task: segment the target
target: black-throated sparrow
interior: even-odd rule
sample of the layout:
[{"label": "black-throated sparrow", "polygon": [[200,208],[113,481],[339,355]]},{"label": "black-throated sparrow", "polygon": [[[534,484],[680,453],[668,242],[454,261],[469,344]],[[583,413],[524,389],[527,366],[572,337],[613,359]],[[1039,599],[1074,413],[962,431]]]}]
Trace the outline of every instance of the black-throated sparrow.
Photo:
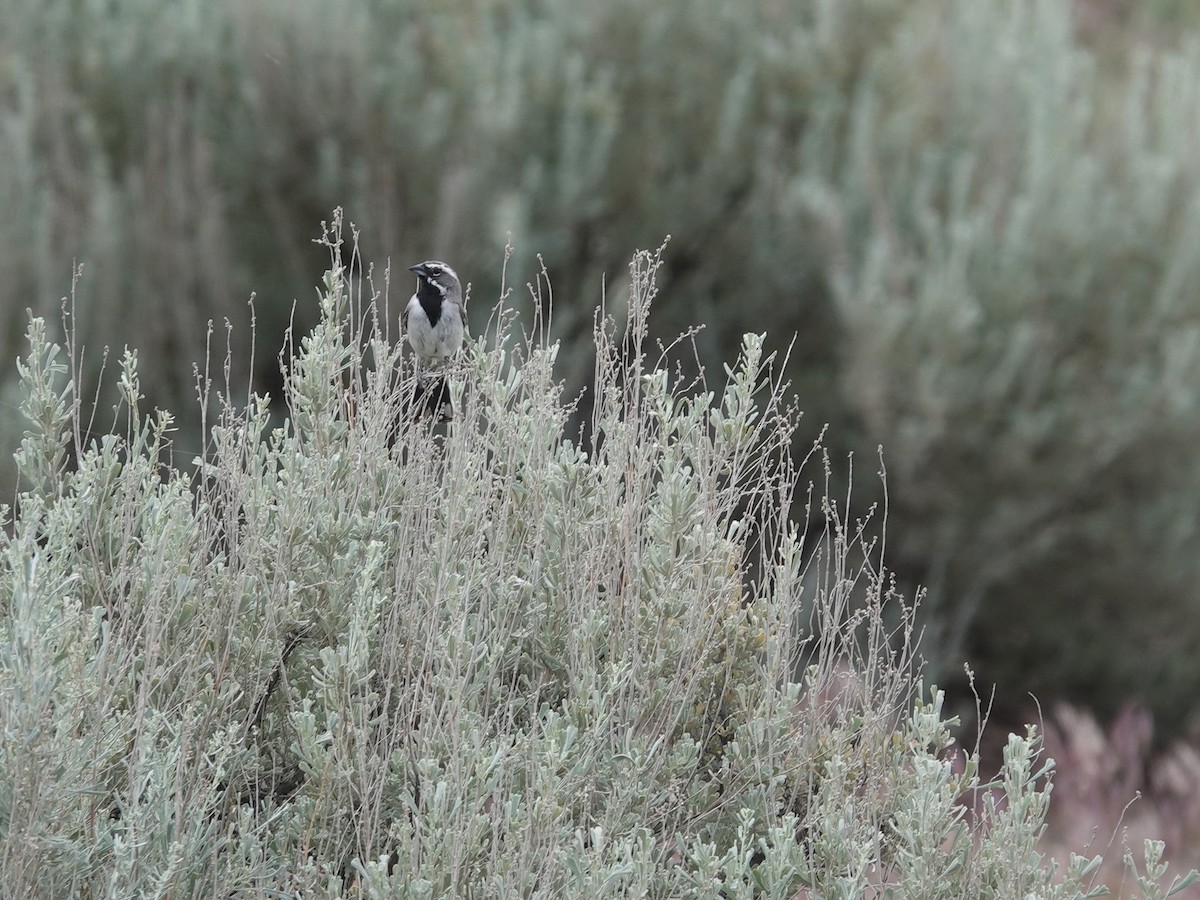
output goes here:
[{"label": "black-throated sparrow", "polygon": [[465,309],[460,281],[453,269],[442,261],[430,260],[411,267],[409,270],[417,275],[418,285],[404,312],[402,322],[410,345],[416,354],[421,367],[437,366],[446,362],[460,350],[465,336]]},{"label": "black-throated sparrow", "polygon": [[411,403],[416,415],[428,413],[440,420],[454,417],[445,376],[420,371],[444,366],[461,349],[466,332],[465,309],[461,283],[453,269],[442,261],[430,260],[408,268],[418,277],[417,290],[408,302],[402,317],[402,325],[417,359],[418,375]]}]

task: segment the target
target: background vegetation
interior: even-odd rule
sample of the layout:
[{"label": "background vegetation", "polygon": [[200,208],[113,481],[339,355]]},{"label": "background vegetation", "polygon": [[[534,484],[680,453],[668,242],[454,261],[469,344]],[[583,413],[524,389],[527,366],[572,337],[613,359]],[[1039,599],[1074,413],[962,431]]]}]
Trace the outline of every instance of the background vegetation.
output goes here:
[{"label": "background vegetation", "polygon": [[[175,446],[185,462],[201,449],[192,364],[231,342],[237,384],[251,356],[249,319],[256,316],[255,384],[280,396],[277,352],[289,321],[303,332],[319,315],[310,287],[327,263],[315,226],[338,203],[361,228],[366,259],[447,257],[472,281],[477,330],[498,293],[504,244],[512,237],[511,281],[536,278],[539,253],[553,277],[560,369],[570,395],[590,382],[592,314],[605,279],[610,303],[621,304],[628,255],[671,234],[660,279],[668,289],[654,333],[665,336],[698,322],[697,357],[717,372],[748,330],[767,332],[769,350],[796,340],[789,372],[806,413],[796,441],[802,454],[826,421],[833,454],[887,452],[891,560],[904,589],[927,586],[924,652],[943,684],[967,661],[1016,704],[1027,690],[1082,702],[1106,715],[1135,698],[1178,733],[1194,726],[1200,619],[1196,515],[1200,486],[1200,193],[1197,189],[1200,68],[1192,3],[856,0],[804,3],[499,2],[359,2],[335,13],[317,2],[178,3],[11,0],[0,36],[0,346],[15,354],[29,307],[56,323],[75,259],[86,268],[74,311],[91,385],[104,347],[138,347],[145,404],[181,411]],[[409,291],[375,273],[392,313]],[[518,291],[515,303],[526,318],[538,301]],[[4,389],[10,418],[19,395],[14,380]],[[23,425],[6,430],[14,449]]]}]

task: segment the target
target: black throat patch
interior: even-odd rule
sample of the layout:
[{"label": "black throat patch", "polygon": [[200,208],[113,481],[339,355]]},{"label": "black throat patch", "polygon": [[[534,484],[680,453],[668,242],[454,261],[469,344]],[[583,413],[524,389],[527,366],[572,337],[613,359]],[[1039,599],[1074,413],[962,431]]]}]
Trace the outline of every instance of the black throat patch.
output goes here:
[{"label": "black throat patch", "polygon": [[431,326],[436,326],[442,314],[444,297],[444,289],[440,286],[424,277],[419,277],[418,283],[417,297],[429,321]]}]

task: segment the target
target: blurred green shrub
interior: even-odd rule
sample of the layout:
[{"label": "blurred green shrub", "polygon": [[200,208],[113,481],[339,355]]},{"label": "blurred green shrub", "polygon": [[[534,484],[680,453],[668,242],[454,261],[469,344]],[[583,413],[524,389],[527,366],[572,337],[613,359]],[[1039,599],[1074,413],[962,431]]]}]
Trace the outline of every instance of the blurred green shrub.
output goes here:
[{"label": "blurred green shrub", "polygon": [[896,534],[893,561],[927,586],[933,657],[949,664],[966,654],[1004,685],[1017,680],[1043,695],[1067,692],[1110,712],[1132,693],[1176,723],[1192,708],[1190,650],[1200,638],[1196,504],[1200,491],[1200,218],[1196,142],[1200,125],[1200,57],[1195,52],[1136,60],[1127,78],[1101,93],[1092,55],[1074,44],[1065,4],[952,5],[944,21],[914,14],[860,85],[848,138],[849,155],[810,189],[838,263],[831,282],[844,325],[844,395],[886,449]]},{"label": "blurred green shrub", "polygon": [[[519,249],[510,274],[519,282],[535,275],[530,253],[540,251],[555,277],[559,333],[586,347],[597,289],[605,276],[620,279],[630,249],[675,235],[668,274],[680,298],[664,313],[663,334],[703,321],[700,348],[710,363],[734,348],[752,314],[785,333],[799,331],[806,358],[830,361],[831,315],[823,295],[821,254],[812,229],[781,190],[795,173],[798,140],[828,141],[830,115],[844,108],[868,53],[902,15],[902,3],[873,1],[799,9],[708,0],[683,8],[626,0],[611,4],[362,3],[331,18],[323,5],[267,1],[166,7],[139,0],[109,4],[19,3],[2,39],[15,104],[2,179],[28,216],[9,219],[9,228],[37,230],[34,255],[13,232],[10,285],[53,317],[70,276],[63,261],[77,256],[89,264],[79,325],[91,342],[142,347],[149,383],[164,402],[191,398],[190,360],[203,358],[205,320],[246,322],[245,299],[256,290],[263,335],[282,334],[294,297],[304,298],[324,262],[311,246],[313,223],[338,203],[362,226],[370,258],[449,257],[491,297],[499,281],[494,262],[510,236]],[[582,385],[592,363],[568,358],[570,384]],[[18,304],[8,314],[6,345],[13,348],[22,318]],[[260,358],[259,378],[275,378],[272,354]],[[297,308],[300,326],[313,323],[313,306]],[[234,330],[235,351],[244,349],[245,328]]]},{"label": "blurred green shrub", "polygon": [[[562,373],[571,394],[590,382],[592,313],[603,279],[617,304],[631,249],[673,237],[661,277],[671,288],[655,333],[668,337],[699,321],[698,360],[712,368],[736,352],[743,331],[766,331],[777,348],[797,333],[791,374],[810,418],[802,445],[826,421],[838,452],[884,445],[892,477],[893,559],[906,585],[929,587],[927,653],[946,675],[968,657],[986,680],[1113,708],[1134,693],[1177,723],[1190,703],[1200,619],[1196,598],[1196,422],[1197,55],[1194,48],[1099,58],[1076,37],[1067,0],[986,5],[968,0],[850,0],[801,4],[699,0],[688,4],[373,0],[336,11],[310,0],[199,4],[11,0],[0,35],[0,286],[0,346],[14,353],[27,305],[54,322],[76,258],[86,266],[74,314],[93,382],[102,347],[138,346],[148,404],[193,409],[193,361],[222,358],[228,340],[239,384],[250,361],[247,298],[257,291],[256,385],[280,394],[275,353],[289,322],[302,331],[317,321],[309,287],[325,264],[312,224],[339,203],[362,228],[368,259],[447,257],[474,283],[477,328],[500,285],[500,252],[512,235],[511,282],[536,278],[538,250],[554,278]],[[1140,7],[1131,20],[1179,25],[1186,7],[1168,1]],[[199,448],[201,429],[189,415],[174,438],[186,457]],[[517,292],[526,313],[537,300]]]},{"label": "blurred green shrub", "polygon": [[[649,253],[634,259],[624,339],[610,319],[596,331],[595,430],[604,440],[585,449],[562,438],[568,411],[552,369],[558,345],[517,340],[505,328],[472,344],[454,383],[459,417],[444,429],[402,415],[412,378],[398,378],[396,351],[354,307],[335,232],[318,325],[305,337],[285,379],[286,423],[269,431],[268,401],[255,397],[240,411],[226,402],[194,477],[166,462],[167,413],[143,414],[137,353],[119,362],[120,423],[67,466],[65,448],[79,436],[81,405],[61,353],[34,318],[22,367],[27,428],[18,460],[25,485],[0,544],[0,883],[11,897],[218,896],[855,897],[874,891],[919,898],[1082,897],[1100,860],[1074,857],[1057,873],[1036,851],[1050,797],[1034,734],[1010,736],[998,780],[981,784],[976,756],[954,758],[940,692],[923,697],[907,643],[890,641],[885,606],[912,625],[878,558],[826,496],[825,528],[799,533],[789,515],[806,490],[788,449],[796,419],[759,338],[749,334],[724,386],[689,392],[646,362],[645,325],[659,265]],[[1147,843],[1145,897],[1166,897],[1157,844]]]}]

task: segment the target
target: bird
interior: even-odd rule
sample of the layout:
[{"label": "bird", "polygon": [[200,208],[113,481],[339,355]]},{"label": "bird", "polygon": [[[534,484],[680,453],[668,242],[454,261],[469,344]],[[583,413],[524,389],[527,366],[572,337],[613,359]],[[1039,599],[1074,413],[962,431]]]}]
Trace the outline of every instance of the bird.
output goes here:
[{"label": "bird", "polygon": [[402,326],[417,360],[418,376],[410,405],[417,415],[429,413],[437,420],[453,419],[453,410],[445,377],[431,371],[445,366],[461,349],[466,333],[465,305],[460,281],[455,271],[446,263],[436,260],[429,260],[408,268],[417,276],[417,289],[407,304],[402,317]]},{"label": "bird", "polygon": [[465,308],[460,280],[454,270],[444,262],[429,260],[408,268],[417,275],[417,289],[410,299],[404,312],[402,322],[409,343],[416,355],[420,367],[428,368],[443,365],[456,355],[462,346],[466,332]]}]

